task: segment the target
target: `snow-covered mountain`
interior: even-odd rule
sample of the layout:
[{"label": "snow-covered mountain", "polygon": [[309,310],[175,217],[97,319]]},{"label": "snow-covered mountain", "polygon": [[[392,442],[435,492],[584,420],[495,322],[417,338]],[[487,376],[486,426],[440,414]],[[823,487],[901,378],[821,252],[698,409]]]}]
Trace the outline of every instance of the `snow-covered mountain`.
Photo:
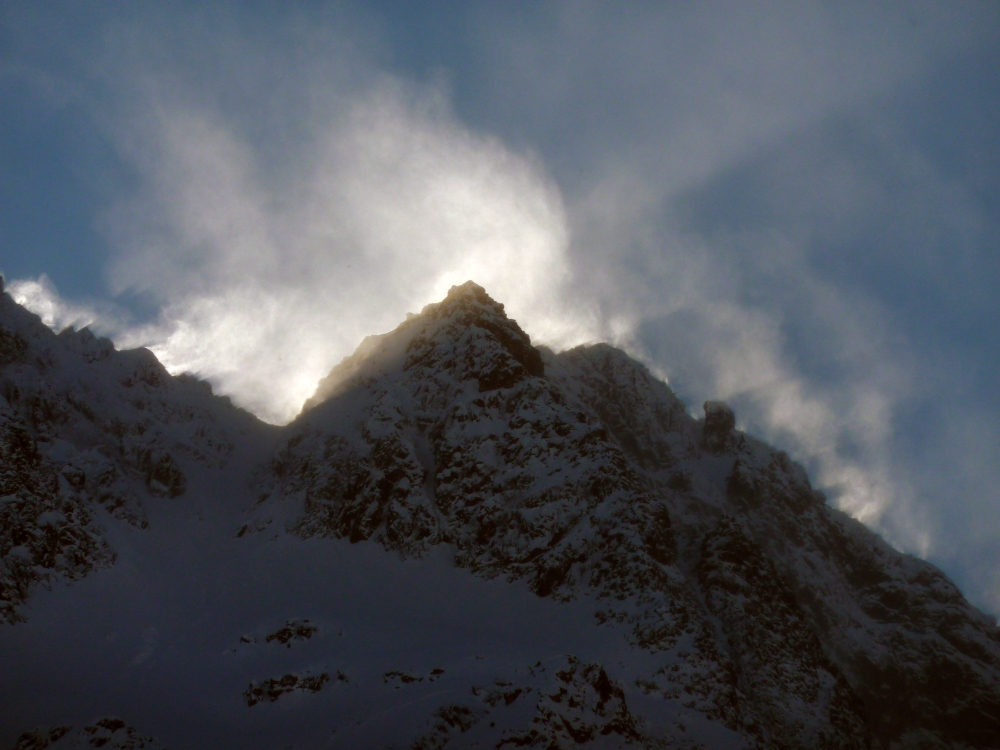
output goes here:
[{"label": "snow-covered mountain", "polygon": [[700,421],[645,367],[605,344],[556,353],[536,347],[483,289],[469,282],[387,334],[371,337],[331,372],[294,422],[282,429],[263,424],[190,376],[171,377],[147,350],[119,352],[87,331],[54,333],[4,294],[0,301],[0,742],[15,748],[389,747],[1000,748],[1000,632],[938,569],[898,551],[827,503],[789,456],[739,431],[727,405],[709,401]]}]

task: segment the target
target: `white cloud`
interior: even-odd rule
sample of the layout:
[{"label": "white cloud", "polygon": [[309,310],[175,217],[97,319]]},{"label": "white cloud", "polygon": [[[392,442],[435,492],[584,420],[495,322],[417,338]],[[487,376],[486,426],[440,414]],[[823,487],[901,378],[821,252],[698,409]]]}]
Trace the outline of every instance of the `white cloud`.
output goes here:
[{"label": "white cloud", "polygon": [[[192,82],[172,67],[135,73],[142,60],[107,74],[128,95],[112,109],[110,132],[137,178],[137,189],[110,210],[103,223],[117,250],[108,272],[115,293],[142,293],[160,302],[162,311],[152,323],[139,327],[105,325],[120,346],[148,345],[171,372],[193,371],[266,420],[283,423],[294,417],[319,380],[366,335],[394,328],[411,312],[443,297],[451,286],[472,279],[486,287],[541,342],[564,345],[596,337],[588,315],[570,315],[560,301],[567,276],[567,223],[560,193],[537,160],[465,127],[453,115],[441,86],[409,84],[396,77],[372,74],[358,85],[325,85],[310,73],[283,81],[286,87],[299,87],[306,111],[267,113],[274,121],[255,136],[248,124],[257,112],[214,105],[210,93],[233,83],[229,78]],[[44,301],[52,310],[62,309],[50,293]]]},{"label": "white cloud", "polygon": [[39,316],[45,325],[57,331],[70,327],[82,328],[96,322],[102,316],[96,310],[85,305],[71,303],[62,299],[48,277],[44,274],[36,279],[16,279],[9,282],[6,290],[14,300]]}]

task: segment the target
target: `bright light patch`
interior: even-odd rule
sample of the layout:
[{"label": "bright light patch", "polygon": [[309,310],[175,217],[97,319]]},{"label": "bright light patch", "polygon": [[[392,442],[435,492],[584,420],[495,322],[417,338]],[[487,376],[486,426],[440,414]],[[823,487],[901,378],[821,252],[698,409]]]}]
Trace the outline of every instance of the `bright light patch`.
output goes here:
[{"label": "bright light patch", "polygon": [[84,306],[68,303],[60,298],[49,278],[44,274],[35,279],[11,280],[7,285],[7,290],[14,300],[39,316],[44,324],[57,332],[71,326],[82,328],[92,323],[99,318],[97,312]]},{"label": "bright light patch", "polygon": [[[284,424],[296,415],[319,381],[368,334],[388,331],[425,305],[443,298],[451,286],[472,279],[483,286],[540,341],[562,346],[597,338],[587,315],[573,316],[561,302],[567,275],[568,230],[559,191],[535,162],[461,126],[432,89],[419,97],[396,82],[384,82],[344,103],[346,115],[328,117],[288,160],[297,167],[267,180],[255,152],[218,118],[183,109],[158,109],[136,134],[149,142],[136,166],[145,172],[144,190],[116,206],[108,218],[120,252],[109,273],[117,291],[142,290],[165,302],[154,323],[134,328],[104,319],[97,322],[121,347],[150,346],[170,372],[194,372],[267,421]],[[62,302],[45,278],[11,286],[52,327],[94,322],[98,314]]]}]

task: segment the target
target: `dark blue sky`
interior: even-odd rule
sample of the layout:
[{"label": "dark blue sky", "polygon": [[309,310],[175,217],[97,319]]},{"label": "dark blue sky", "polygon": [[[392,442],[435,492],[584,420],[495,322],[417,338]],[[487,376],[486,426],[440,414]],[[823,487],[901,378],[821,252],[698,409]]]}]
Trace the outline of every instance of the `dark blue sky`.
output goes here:
[{"label": "dark blue sky", "polygon": [[286,420],[324,372],[367,334],[384,330],[467,275],[485,284],[537,339],[559,347],[602,338],[623,346],[668,378],[695,411],[704,398],[729,398],[745,427],[790,450],[839,504],[902,546],[940,563],[981,607],[1000,612],[1000,184],[1000,8],[995,3],[815,4],[567,4],[371,3],[324,8],[322,4],[48,5],[41,9],[7,2],[0,11],[0,266],[14,291],[57,325],[90,322],[124,345],[149,344],[171,369],[193,369],[268,419]]}]

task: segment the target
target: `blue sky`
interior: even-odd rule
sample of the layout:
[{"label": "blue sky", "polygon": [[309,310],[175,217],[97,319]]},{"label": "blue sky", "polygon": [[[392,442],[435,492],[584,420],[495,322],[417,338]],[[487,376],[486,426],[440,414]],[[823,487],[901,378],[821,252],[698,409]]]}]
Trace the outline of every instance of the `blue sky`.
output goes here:
[{"label": "blue sky", "polygon": [[123,346],[149,345],[171,369],[195,371],[268,420],[290,419],[319,377],[370,333],[383,332],[469,276],[485,286],[537,340],[558,347],[603,339],[622,346],[667,378],[695,412],[705,398],[726,398],[736,407],[741,426],[791,451],[832,499],[900,546],[938,562],[981,608],[1000,614],[1000,149],[1000,7],[994,3],[574,4],[370,3],[329,8],[319,4],[3,4],[0,19],[0,265],[10,288],[56,326],[90,323]]}]

